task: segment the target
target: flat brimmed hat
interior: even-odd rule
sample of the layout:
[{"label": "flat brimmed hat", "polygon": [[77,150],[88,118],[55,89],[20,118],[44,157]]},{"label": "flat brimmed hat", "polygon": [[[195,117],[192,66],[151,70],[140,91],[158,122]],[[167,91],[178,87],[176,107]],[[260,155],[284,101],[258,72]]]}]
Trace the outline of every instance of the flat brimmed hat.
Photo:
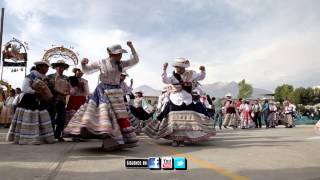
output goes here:
[{"label": "flat brimmed hat", "polygon": [[72,72],[75,73],[78,71],[82,72],[80,68],[73,68]]},{"label": "flat brimmed hat", "polygon": [[232,94],[230,93],[228,93],[224,96],[227,97],[232,97]]},{"label": "flat brimmed hat", "polygon": [[192,90],[191,95],[196,96],[200,96],[200,95],[199,91],[195,90]]},{"label": "flat brimmed hat", "polygon": [[135,94],[143,94],[143,92],[138,90],[138,91],[135,92]]},{"label": "flat brimmed hat", "polygon": [[170,87],[166,86],[162,88],[162,92],[167,92],[169,88]]},{"label": "flat brimmed hat", "polygon": [[58,60],[57,62],[53,63],[51,63],[51,67],[55,69],[55,68],[59,66],[63,66],[65,68],[63,69],[68,69],[69,67],[69,65],[64,62],[66,61],[62,60]]},{"label": "flat brimmed hat", "polygon": [[122,49],[121,45],[117,44],[112,46],[111,46],[107,48],[108,53],[111,54],[119,54],[126,53],[128,52],[124,49]]},{"label": "flat brimmed hat", "polygon": [[45,65],[49,67],[50,67],[49,63],[46,61],[40,60],[42,61],[38,61],[34,62],[35,67],[36,66],[41,65]]},{"label": "flat brimmed hat", "polygon": [[123,72],[119,75],[125,76],[129,76],[127,72]]},{"label": "flat brimmed hat", "polygon": [[174,64],[173,62],[173,67],[179,67],[186,68],[190,67],[190,61],[184,58],[176,58]]}]

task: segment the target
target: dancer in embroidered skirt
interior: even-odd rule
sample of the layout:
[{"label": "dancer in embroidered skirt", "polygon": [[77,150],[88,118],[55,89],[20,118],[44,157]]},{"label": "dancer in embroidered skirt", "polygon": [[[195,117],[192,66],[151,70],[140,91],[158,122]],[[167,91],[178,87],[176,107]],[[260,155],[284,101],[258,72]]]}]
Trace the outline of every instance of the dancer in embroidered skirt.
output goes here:
[{"label": "dancer in embroidered skirt", "polygon": [[46,78],[45,74],[47,73],[49,66],[48,62],[42,61],[35,62],[36,70],[31,71],[31,73],[24,79],[22,90],[24,94],[20,102],[17,106],[8,134],[7,139],[8,141],[12,141],[17,144],[36,144],[53,143],[54,141],[53,127],[52,126],[51,119],[47,110],[48,108],[48,102],[53,96],[48,88],[45,77]]},{"label": "dancer in embroidered skirt", "polygon": [[132,53],[131,59],[127,60],[121,60],[122,54],[128,52],[119,45],[114,45],[107,48],[109,56],[108,58],[88,64],[88,59],[84,58],[81,62],[82,71],[85,73],[92,73],[100,70],[100,83],[96,88],[94,92],[89,99],[89,102],[83,105],[74,115],[65,129],[65,135],[82,138],[86,138],[103,139],[103,147],[106,149],[111,150],[119,148],[134,147],[137,145],[137,139],[134,130],[129,121],[129,115],[123,97],[123,92],[120,86],[120,75],[126,67],[127,69],[138,63],[139,59],[132,42],[128,41],[127,44],[130,48]]},{"label": "dancer in embroidered skirt", "polygon": [[205,69],[202,65],[200,68],[200,73],[190,70],[186,70],[190,65],[189,59],[181,58],[177,58],[175,63],[173,65],[175,69],[172,76],[167,77],[166,71],[168,64],[164,63],[164,71],[162,76],[164,84],[171,84],[170,90],[169,101],[164,106],[164,108],[157,117],[158,121],[151,121],[144,129],[145,134],[155,139],[163,138],[172,140],[172,146],[184,146],[184,141],[197,142],[210,139],[208,137],[215,135],[215,131],[213,127],[213,121],[208,117],[201,113],[199,109],[194,105],[191,93],[194,88],[194,82],[202,80],[205,78]]}]

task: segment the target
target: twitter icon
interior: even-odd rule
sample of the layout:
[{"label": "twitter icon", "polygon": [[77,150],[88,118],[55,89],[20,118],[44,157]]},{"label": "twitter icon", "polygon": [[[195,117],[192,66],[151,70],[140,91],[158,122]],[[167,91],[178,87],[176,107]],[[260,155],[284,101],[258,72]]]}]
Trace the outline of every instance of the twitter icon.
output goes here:
[{"label": "twitter icon", "polygon": [[186,170],[187,168],[187,159],[183,157],[175,157],[174,160],[174,169],[179,170]]}]

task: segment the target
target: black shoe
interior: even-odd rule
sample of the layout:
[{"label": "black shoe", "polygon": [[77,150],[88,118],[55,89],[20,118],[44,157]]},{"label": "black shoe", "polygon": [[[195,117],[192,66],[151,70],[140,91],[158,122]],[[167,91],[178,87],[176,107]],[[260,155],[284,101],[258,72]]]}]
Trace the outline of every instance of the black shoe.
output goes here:
[{"label": "black shoe", "polygon": [[56,139],[60,142],[64,142],[65,141],[64,138],[60,137],[62,138],[58,138]]}]

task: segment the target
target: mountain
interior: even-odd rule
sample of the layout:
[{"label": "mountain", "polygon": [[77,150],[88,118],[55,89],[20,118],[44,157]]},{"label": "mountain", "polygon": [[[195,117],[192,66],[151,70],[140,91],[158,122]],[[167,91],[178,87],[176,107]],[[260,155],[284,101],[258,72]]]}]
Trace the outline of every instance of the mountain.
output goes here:
[{"label": "mountain", "polygon": [[[238,83],[233,81],[228,83],[222,82],[218,82],[210,84],[204,84],[203,83],[202,88],[204,91],[205,92],[211,96],[214,96],[219,98],[224,97],[227,93],[231,93],[233,97],[237,97],[238,95],[239,90]],[[252,98],[262,98],[264,94],[269,94],[273,93],[271,91],[259,88],[253,88]]]},{"label": "mountain", "polygon": [[[234,82],[217,82],[210,84],[202,84],[201,86],[202,90],[211,96],[214,96],[218,98],[224,97],[227,93],[231,93],[233,97],[237,97],[238,96],[239,86],[238,88],[238,83],[233,81]],[[149,86],[145,85],[143,85],[134,89],[134,92],[139,90],[143,92],[145,96],[158,96],[162,93],[160,92],[162,91],[154,89]],[[273,93],[271,91],[259,88],[253,88],[252,98],[262,98],[264,93],[265,94],[269,94]]]},{"label": "mountain", "polygon": [[140,86],[134,89],[133,92],[140,91],[142,91],[144,96],[158,96],[162,93],[161,92],[160,90],[157,90],[151,87],[146,85],[141,85],[143,86]]},{"label": "mountain", "polygon": [[234,82],[227,83],[221,82],[215,82],[217,83],[207,84],[202,84],[201,87],[203,90],[205,92],[211,96],[217,97],[219,98],[224,97],[227,93],[231,93],[233,97],[237,97],[238,96],[239,86],[238,88],[238,83]]}]

